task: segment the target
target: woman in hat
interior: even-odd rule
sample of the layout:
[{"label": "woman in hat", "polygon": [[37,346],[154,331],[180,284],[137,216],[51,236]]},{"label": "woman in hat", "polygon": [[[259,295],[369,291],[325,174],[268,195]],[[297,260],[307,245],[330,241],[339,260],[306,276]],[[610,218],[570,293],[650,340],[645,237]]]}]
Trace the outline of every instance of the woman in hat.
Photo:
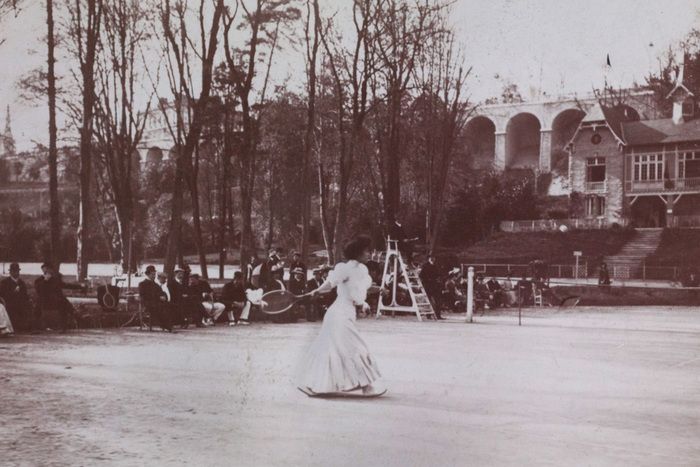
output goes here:
[{"label": "woman in hat", "polygon": [[356,315],[356,307],[361,306],[365,309],[369,308],[366,302],[367,291],[372,284],[372,280],[364,263],[368,260],[371,241],[368,236],[359,236],[347,244],[344,249],[345,262],[338,263],[330,273],[323,285],[307,295],[311,297],[337,289],[337,298],[326,312],[320,333],[310,348],[301,366],[298,379],[299,388],[311,395],[339,393],[345,393],[361,389],[364,396],[378,396],[385,392],[374,388],[373,383],[381,376],[376,362],[370,354],[368,347],[360,335],[355,325]]}]

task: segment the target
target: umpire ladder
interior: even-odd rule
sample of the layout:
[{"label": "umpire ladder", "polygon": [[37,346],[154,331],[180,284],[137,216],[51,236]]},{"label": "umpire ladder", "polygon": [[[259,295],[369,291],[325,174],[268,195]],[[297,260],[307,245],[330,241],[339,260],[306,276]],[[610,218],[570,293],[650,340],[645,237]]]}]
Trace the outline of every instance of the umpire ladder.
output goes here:
[{"label": "umpire ladder", "polygon": [[[430,319],[436,319],[435,313],[421,281],[415,269],[409,271],[404,262],[400,253],[397,240],[387,239],[387,249],[384,261],[384,267],[381,286],[382,290],[390,286],[391,303],[385,304],[381,293],[378,302],[376,317],[377,319],[384,313],[393,312],[415,313],[418,320],[422,321],[424,317]],[[399,289],[399,280],[406,288],[411,300],[411,305],[401,305],[397,303],[397,293]]]}]

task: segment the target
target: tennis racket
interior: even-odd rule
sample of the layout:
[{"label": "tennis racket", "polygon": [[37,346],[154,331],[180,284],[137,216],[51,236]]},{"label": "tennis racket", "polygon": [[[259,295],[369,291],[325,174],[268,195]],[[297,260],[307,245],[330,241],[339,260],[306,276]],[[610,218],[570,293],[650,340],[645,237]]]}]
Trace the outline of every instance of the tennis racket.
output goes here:
[{"label": "tennis racket", "polygon": [[307,297],[306,295],[298,296],[286,290],[276,290],[263,294],[261,301],[261,311],[267,314],[273,315],[283,313],[289,310],[297,303]]}]

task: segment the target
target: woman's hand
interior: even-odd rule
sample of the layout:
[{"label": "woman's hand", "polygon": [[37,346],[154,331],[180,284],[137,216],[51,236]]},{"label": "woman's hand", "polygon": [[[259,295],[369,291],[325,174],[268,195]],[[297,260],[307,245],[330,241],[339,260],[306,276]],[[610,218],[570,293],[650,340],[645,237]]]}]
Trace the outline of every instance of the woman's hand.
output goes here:
[{"label": "woman's hand", "polygon": [[368,303],[366,302],[365,301],[362,305],[362,311],[365,315],[369,314],[370,310],[370,307]]}]

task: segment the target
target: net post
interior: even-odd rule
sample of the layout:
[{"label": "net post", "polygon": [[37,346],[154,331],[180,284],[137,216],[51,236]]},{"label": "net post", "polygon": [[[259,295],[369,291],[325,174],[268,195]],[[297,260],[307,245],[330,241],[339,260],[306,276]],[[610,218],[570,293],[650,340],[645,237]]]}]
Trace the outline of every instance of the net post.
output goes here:
[{"label": "net post", "polygon": [[474,267],[469,265],[467,276],[467,286],[466,315],[466,319],[467,323],[473,322],[473,311],[474,299],[473,301],[474,293],[474,280],[473,282],[474,274]]}]

